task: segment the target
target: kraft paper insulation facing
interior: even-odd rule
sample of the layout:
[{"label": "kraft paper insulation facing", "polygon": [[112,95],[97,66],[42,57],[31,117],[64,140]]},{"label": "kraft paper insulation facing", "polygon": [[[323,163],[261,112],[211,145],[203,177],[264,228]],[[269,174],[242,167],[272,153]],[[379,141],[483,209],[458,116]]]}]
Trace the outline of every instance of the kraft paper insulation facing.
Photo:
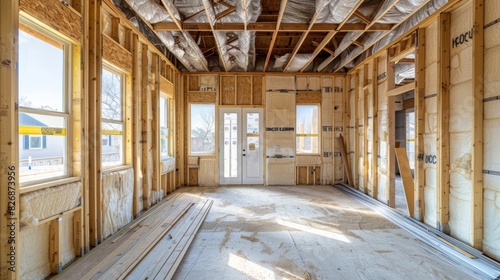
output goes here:
[{"label": "kraft paper insulation facing", "polygon": [[[26,250],[20,250],[20,274],[20,279],[44,279],[50,275],[51,271],[49,257],[49,246],[50,242],[49,238],[49,229],[50,223],[45,223],[38,226],[21,228],[20,237],[20,248],[30,248]],[[62,233],[61,235],[60,252],[63,266],[74,260],[76,256],[73,247],[73,214],[69,214],[62,217],[62,220],[60,225]]]},{"label": "kraft paper insulation facing", "polygon": [[[484,200],[484,206],[483,251],[489,256],[500,262],[500,176],[487,174],[483,174]],[[498,66],[500,58],[500,22],[484,29],[484,41],[485,47],[484,56],[484,97],[487,98],[500,95],[500,70]],[[500,147],[497,142],[500,138],[500,100],[484,102],[484,147],[483,170],[500,171]],[[485,25],[494,21],[500,18],[500,1],[494,0],[485,0]]]},{"label": "kraft paper insulation facing", "polygon": [[[466,243],[470,244],[470,237],[471,221],[470,217],[471,209],[471,192],[472,188],[471,173],[472,135],[472,121],[473,117],[472,110],[472,70],[470,66],[472,65],[472,40],[468,40],[461,44],[456,45],[452,44],[450,52],[450,120],[449,124],[450,140],[449,146],[450,160],[450,191],[449,202],[450,216],[449,221],[450,235]],[[455,38],[470,31],[472,27],[472,3],[470,0],[469,3],[452,12],[451,15],[451,38]]]},{"label": "kraft paper insulation facing", "polygon": [[438,52],[436,51],[438,47],[438,24],[435,22],[426,28],[426,33],[425,72],[425,117],[424,140],[424,174],[425,179],[424,188],[424,223],[435,228],[437,220],[436,218],[437,208],[436,200],[437,184],[437,120],[437,98],[438,86],[437,82],[438,72]]},{"label": "kraft paper insulation facing", "polygon": [[81,183],[79,182],[69,184],[45,189],[21,195],[20,202],[21,227],[27,227],[36,226],[38,222],[47,218],[72,209],[80,205],[82,196],[81,189]]},{"label": "kraft paper insulation facing", "polygon": [[[291,131],[266,131],[266,146],[267,184],[272,185],[280,184],[291,185],[295,185],[295,130]],[[266,128],[291,128],[295,129],[295,88],[296,86],[295,77],[268,76],[266,79],[267,102],[266,107]],[[282,158],[272,158],[274,157],[284,157]],[[279,92],[280,89],[285,92]]]},{"label": "kraft paper insulation facing", "polygon": [[102,180],[103,196],[103,203],[102,218],[103,222],[102,233],[104,238],[105,238],[111,235],[127,224],[131,222],[133,218],[132,208],[134,188],[134,170],[130,168],[130,169],[120,171],[105,173],[104,172]]}]

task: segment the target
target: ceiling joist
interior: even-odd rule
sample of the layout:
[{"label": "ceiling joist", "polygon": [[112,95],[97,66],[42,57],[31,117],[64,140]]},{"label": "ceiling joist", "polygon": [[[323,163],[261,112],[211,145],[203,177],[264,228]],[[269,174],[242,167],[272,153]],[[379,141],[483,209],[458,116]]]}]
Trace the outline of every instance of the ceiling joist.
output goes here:
[{"label": "ceiling joist", "polygon": [[[384,3],[380,5],[379,5],[377,9],[376,13],[374,13],[374,17],[371,21],[366,27],[367,29],[371,27],[396,5],[399,1],[397,0],[387,0],[382,2]],[[360,37],[365,33],[361,32],[351,41],[351,43],[346,46],[342,49],[337,51],[338,55],[331,56],[324,61],[318,68],[318,72],[321,71],[327,66],[341,53],[351,45]],[[392,26],[391,30],[396,27]],[[380,9],[385,8],[382,10]],[[383,6],[386,5],[385,7]]]},{"label": "ceiling joist", "polygon": [[284,13],[287,2],[287,0],[282,0],[280,6],[280,11],[278,17],[278,19],[275,25],[275,30],[273,31],[273,35],[270,44],[268,52],[266,58],[263,70],[264,73],[267,69],[268,65],[276,40],[281,23]]},{"label": "ceiling joist", "polygon": [[357,11],[357,10],[361,5],[363,1],[359,0],[357,4],[353,7],[351,11],[338,26],[336,30],[328,33],[328,34],[317,47],[313,53],[312,57],[309,60],[301,69],[300,72],[302,72],[306,70],[309,65],[331,40],[334,39],[334,36],[346,23]]},{"label": "ceiling joist", "polygon": [[[340,32],[363,31],[368,32],[387,31],[392,29],[393,25],[391,24],[371,24],[368,29],[366,23],[346,23],[339,29],[340,24],[328,23],[316,23],[311,27],[310,32],[329,32],[333,30]],[[302,23],[280,23],[279,28],[276,28],[277,22],[256,22],[252,23],[248,23],[246,30],[250,31],[265,32],[273,32],[277,30],[280,32],[304,32],[308,30],[310,24]],[[161,22],[153,24],[153,28],[157,31],[211,31],[210,23],[198,22],[188,22],[184,21],[179,23],[181,27],[174,22]],[[233,23],[213,23],[214,30],[219,31],[241,31],[245,30],[245,23],[231,22]]]},{"label": "ceiling joist", "polygon": [[[162,0],[163,7],[165,8],[172,19],[177,27],[181,30],[178,31],[182,31],[182,22],[178,19],[175,17],[175,13],[174,12],[170,7],[170,6],[165,3],[165,0]],[[208,65],[205,62],[205,61],[204,57],[200,57],[200,59],[199,60],[203,67],[206,71],[209,71]]]},{"label": "ceiling joist", "polygon": [[207,5],[207,1],[202,1],[204,6],[207,18],[209,22],[212,33],[213,33],[214,39],[216,43],[217,50],[219,54],[219,59],[222,63],[223,69],[226,73],[228,70],[224,56],[224,53],[222,52],[221,43],[220,43],[216,33],[217,32],[214,28],[214,23],[210,17],[209,8],[213,9],[213,7],[212,6],[208,7]]},{"label": "ceiling joist", "polygon": [[[312,18],[309,24],[308,29],[304,32],[299,40],[296,44],[294,50],[293,50],[283,68],[283,71],[287,71],[303,43],[307,37],[308,34],[312,28],[315,22],[323,8],[325,7],[328,2],[325,1],[321,6],[317,8],[315,13]],[[330,39],[333,38],[333,34]]]}]

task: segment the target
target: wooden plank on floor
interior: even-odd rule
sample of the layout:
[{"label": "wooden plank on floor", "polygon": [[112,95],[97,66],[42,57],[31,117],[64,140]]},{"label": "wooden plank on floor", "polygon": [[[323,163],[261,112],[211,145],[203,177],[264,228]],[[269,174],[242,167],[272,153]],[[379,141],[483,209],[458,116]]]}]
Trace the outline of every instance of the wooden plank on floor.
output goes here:
[{"label": "wooden plank on floor", "polygon": [[395,148],[396,157],[397,159],[400,172],[402,179],[403,187],[407,205],[408,211],[411,217],[414,217],[414,184],[408,159],[405,148]]},{"label": "wooden plank on floor", "polygon": [[113,266],[99,277],[103,279],[123,279],[135,266],[165,235],[173,226],[176,223],[182,218],[193,205],[193,203],[189,203],[185,208],[183,206],[181,212],[171,218],[166,218],[163,223],[151,230],[149,234],[144,239],[139,242],[135,242],[134,246],[124,254],[120,254],[121,258]]},{"label": "wooden plank on floor", "polygon": [[130,273],[126,277],[126,279],[153,279],[164,267],[169,258],[178,258],[172,255],[175,251],[176,247],[185,235],[189,233],[190,227],[198,221],[199,221],[200,225],[209,209],[213,201],[207,201],[198,203],[197,203],[196,207],[190,211],[188,218],[174,226],[169,233],[168,238],[164,238],[159,242],[155,248],[150,251]]},{"label": "wooden plank on floor", "polygon": [[92,250],[81,259],[69,267],[64,270],[58,279],[82,279],[90,271],[98,266],[102,266],[102,264],[110,252],[118,251],[125,241],[130,239],[136,234],[144,233],[144,229],[149,229],[155,224],[161,223],[169,213],[173,212],[179,205],[183,201],[187,201],[181,195],[175,194],[163,200],[141,216],[141,217],[133,221],[112,236],[107,239],[101,244]]},{"label": "wooden plank on floor", "polygon": [[194,238],[198,230],[209,211],[214,201],[211,201],[207,204],[209,205],[205,204],[200,214],[193,221],[187,232],[183,235],[182,239],[178,242],[176,247],[171,257],[167,260],[162,268],[158,273],[154,279],[171,279],[181,261]]}]

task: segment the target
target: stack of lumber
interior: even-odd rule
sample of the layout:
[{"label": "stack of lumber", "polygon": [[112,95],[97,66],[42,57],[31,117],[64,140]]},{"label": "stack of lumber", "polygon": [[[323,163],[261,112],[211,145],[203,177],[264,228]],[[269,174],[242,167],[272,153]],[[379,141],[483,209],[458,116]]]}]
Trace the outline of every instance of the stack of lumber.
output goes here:
[{"label": "stack of lumber", "polygon": [[212,205],[213,201],[201,199],[182,194],[173,196],[159,203],[153,208],[142,216],[126,226],[72,265],[63,271],[57,278],[64,279],[170,279],[174,273]]}]

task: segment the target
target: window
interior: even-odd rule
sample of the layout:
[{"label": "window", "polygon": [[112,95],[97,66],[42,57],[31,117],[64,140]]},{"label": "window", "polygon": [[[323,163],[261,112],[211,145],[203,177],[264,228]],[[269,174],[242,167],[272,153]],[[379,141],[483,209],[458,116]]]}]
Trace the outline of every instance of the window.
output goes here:
[{"label": "window", "polygon": [[415,157],[415,112],[413,111],[409,111],[407,112],[406,113],[406,146],[407,156],[409,160],[410,169],[414,169],[415,167],[415,161],[414,163]]},{"label": "window", "polygon": [[29,149],[42,149],[42,136],[38,136],[30,135],[29,138]]},{"label": "window", "polygon": [[214,154],[215,150],[215,104],[190,104],[190,134],[191,132],[190,148],[191,154]]},{"label": "window", "polygon": [[169,97],[161,93],[159,108],[160,107],[159,111],[160,117],[159,115],[160,123],[160,154],[161,160],[173,156],[171,146],[172,141],[171,137],[174,136],[170,134],[171,121],[169,115],[172,111],[172,98]]},{"label": "window", "polygon": [[299,154],[319,154],[319,105],[296,105],[296,152]]},{"label": "window", "polygon": [[103,167],[109,167],[121,165],[124,163],[124,114],[123,105],[124,96],[123,91],[124,85],[124,75],[106,66],[102,71],[101,105],[101,112],[102,122],[101,133],[102,141],[101,158]]},{"label": "window", "polygon": [[70,67],[69,62],[70,44],[58,37],[46,31],[39,30],[36,26],[22,19],[19,32],[19,144],[20,183],[36,183],[69,176],[71,172],[68,167],[71,160],[68,152],[67,127],[70,119],[69,98],[70,89],[68,74]]}]

